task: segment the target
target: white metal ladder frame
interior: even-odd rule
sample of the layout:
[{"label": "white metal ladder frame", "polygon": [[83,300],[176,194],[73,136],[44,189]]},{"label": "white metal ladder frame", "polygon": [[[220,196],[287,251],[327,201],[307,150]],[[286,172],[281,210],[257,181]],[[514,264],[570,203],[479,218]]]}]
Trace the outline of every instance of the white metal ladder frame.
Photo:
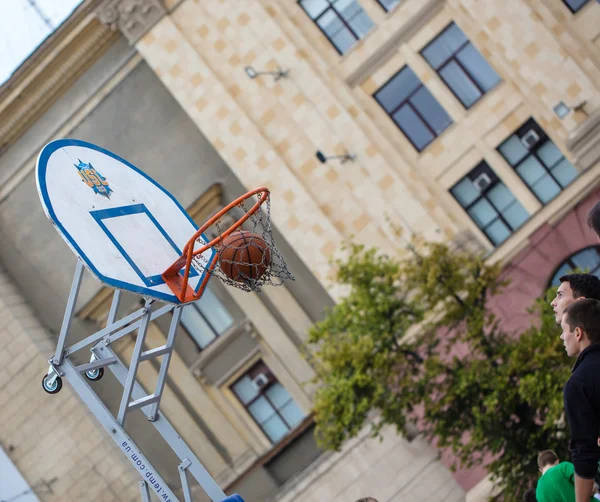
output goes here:
[{"label": "white metal ladder frame", "polygon": [[[59,392],[64,377],[119,447],[142,478],[140,485],[142,501],[150,502],[150,488],[163,501],[180,502],[164,480],[125,431],[124,426],[128,412],[140,408],[180,460],[178,467],[185,502],[192,502],[188,473],[194,477],[213,502],[244,502],[238,494],[227,498],[223,491],[159,409],[174,344],[175,335],[181,318],[182,309],[187,306],[166,305],[152,312],[154,299],[144,298],[145,306],[120,319],[116,319],[122,290],[116,289],[113,296],[106,327],[78,342],[65,348],[78,297],[84,270],[82,262],[78,260],[54,356],[49,360],[50,368],[43,381],[44,390],[50,393]],[[116,418],[107,408],[87,380],[99,380],[105,368],[109,368],[124,388]],[[173,314],[165,345],[144,352],[143,345],[150,322],[172,310]],[[135,378],[140,362],[155,358],[163,355],[154,393],[148,395]],[[136,331],[137,335],[129,367],[124,364],[110,346],[113,342]],[[71,354],[91,345],[91,362],[76,366],[70,359]]]}]

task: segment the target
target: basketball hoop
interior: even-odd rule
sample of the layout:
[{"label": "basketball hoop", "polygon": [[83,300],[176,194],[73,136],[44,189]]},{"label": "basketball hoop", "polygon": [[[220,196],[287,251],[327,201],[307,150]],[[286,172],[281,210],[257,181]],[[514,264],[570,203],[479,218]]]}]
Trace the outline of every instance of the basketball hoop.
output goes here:
[{"label": "basketball hoop", "polygon": [[[185,246],[180,257],[162,274],[162,278],[180,301],[185,303],[199,299],[210,277],[215,276],[227,285],[249,292],[259,292],[265,284],[279,286],[286,280],[295,280],[275,244],[272,233],[270,210],[270,193],[267,188],[261,187],[250,191],[232,202],[212,216],[189,240]],[[242,274],[236,278],[226,274],[217,264],[217,258],[225,240],[234,232],[241,228],[246,223],[252,226],[246,234],[255,236],[256,241],[260,241],[262,248],[268,248],[269,252],[261,254],[266,263],[248,263],[238,260],[233,261],[225,260],[229,266],[250,267],[260,266],[264,273],[254,279],[251,274]],[[195,272],[205,277],[195,290],[188,284],[190,275]],[[217,249],[217,256],[208,262],[202,255],[213,246]],[[202,235],[207,233],[213,238],[207,244]],[[252,236],[244,241],[246,246],[252,246]],[[223,265],[223,259],[218,261]]]}]

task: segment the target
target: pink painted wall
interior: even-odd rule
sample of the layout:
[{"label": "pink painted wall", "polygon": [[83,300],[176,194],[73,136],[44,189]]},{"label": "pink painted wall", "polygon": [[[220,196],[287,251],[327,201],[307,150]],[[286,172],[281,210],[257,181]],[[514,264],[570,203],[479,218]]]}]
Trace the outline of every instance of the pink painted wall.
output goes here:
[{"label": "pink painted wall", "polygon": [[519,332],[530,326],[531,320],[527,310],[537,298],[544,294],[551,276],[559,265],[571,255],[588,246],[598,244],[598,240],[587,224],[587,213],[600,198],[600,188],[585,199],[553,226],[546,223],[530,236],[530,245],[518,255],[505,267],[502,277],[512,281],[502,294],[492,299],[491,308],[502,321],[504,329],[509,332]]},{"label": "pink painted wall", "polygon": [[[600,189],[597,189],[554,225],[544,224],[530,236],[530,245],[513,259],[504,269],[502,277],[511,281],[502,294],[492,299],[489,306],[502,322],[505,331],[518,333],[530,326],[532,319],[527,310],[545,291],[551,276],[559,265],[570,256],[585,247],[598,244],[598,240],[587,224],[587,212],[600,198]],[[478,467],[471,469],[458,469],[453,475],[462,488],[468,491],[486,476],[485,468]],[[450,466],[454,460],[452,455],[444,452],[441,457],[445,465]]]}]

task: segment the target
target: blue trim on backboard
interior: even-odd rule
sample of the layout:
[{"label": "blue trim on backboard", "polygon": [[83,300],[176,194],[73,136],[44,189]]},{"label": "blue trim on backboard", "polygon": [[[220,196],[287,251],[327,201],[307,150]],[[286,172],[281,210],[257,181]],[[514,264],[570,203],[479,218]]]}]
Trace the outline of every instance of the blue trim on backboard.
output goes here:
[{"label": "blue trim on backboard", "polygon": [[[140,269],[135,263],[131,257],[107,227],[103,220],[124,216],[138,214],[145,214],[155,226],[179,256],[181,251],[144,204],[142,203],[128,206],[124,206],[94,211],[90,211],[90,214],[106,234],[109,239],[120,252],[125,259],[147,287],[153,287],[164,283],[162,275],[148,276],[144,275]],[[194,277],[198,276],[196,270],[192,268],[189,276]]]},{"label": "blue trim on backboard", "polygon": [[[171,303],[180,303],[175,295],[165,294],[149,288],[140,287],[135,285],[107,277],[100,273],[57,218],[49,198],[46,181],[46,171],[49,158],[56,151],[66,146],[76,146],[86,148],[100,152],[124,164],[145,178],[170,198],[188,219],[195,230],[199,229],[178,201],[165,189],[153,179],[135,166],[124,159],[109,151],[100,147],[84,141],[73,139],[59,139],[49,143],[43,148],[38,157],[36,173],[39,190],[49,217],[59,230],[73,250],[84,262],[90,271],[99,278],[102,282],[111,287],[131,291],[138,294],[150,296]],[[216,250],[212,249],[212,255],[209,261],[209,265],[216,260]],[[208,272],[204,271],[199,281],[199,286],[204,280]],[[202,238],[208,242],[203,233]]]}]

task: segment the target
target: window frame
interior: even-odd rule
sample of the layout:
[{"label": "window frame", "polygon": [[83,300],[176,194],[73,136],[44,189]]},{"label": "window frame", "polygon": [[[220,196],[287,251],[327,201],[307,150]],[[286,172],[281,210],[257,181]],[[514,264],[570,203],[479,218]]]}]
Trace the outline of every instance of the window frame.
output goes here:
[{"label": "window frame", "polygon": [[[487,195],[495,187],[500,184],[504,185],[514,198],[514,201],[505,210],[510,207],[515,203],[520,203],[519,199],[517,198],[503,181],[494,171],[484,159],[464,176],[457,181],[449,190],[451,195],[470,219],[485,236],[495,249],[502,244],[518,231],[525,222],[518,227],[514,228],[508,221],[494,203]],[[453,192],[454,189],[466,179],[472,181],[483,173],[488,174],[491,180],[491,184],[482,191],[479,192],[479,196],[465,207]],[[498,215],[483,228],[480,227],[470,214],[469,210],[482,199],[486,200],[493,208]],[[495,243],[485,230],[499,219],[510,231],[509,237],[498,243]]]},{"label": "window frame", "polygon": [[381,7],[386,13],[392,12],[395,9],[400,5],[401,5],[403,0],[399,0],[398,3],[389,9],[382,3],[382,0],[375,0]]},{"label": "window frame", "polygon": [[[302,410],[292,395],[288,390],[277,378],[271,369],[266,364],[262,358],[253,363],[250,367],[245,370],[232,382],[228,386],[228,388],[250,418],[256,425],[269,442],[273,445],[276,445],[287,438],[290,434],[304,423],[308,415],[305,414],[302,420],[296,425],[292,427],[278,409],[268,396],[267,392],[273,385],[278,384],[283,387],[290,397],[289,401],[285,403],[294,402],[299,409]],[[274,412],[287,428],[287,432],[277,441],[273,441],[263,427],[252,414],[249,409],[251,405],[262,397],[265,399],[272,408]],[[245,377],[256,378],[259,374],[263,374],[267,376],[268,380],[268,384],[258,389],[257,395],[245,404],[234,389],[234,386]]]},{"label": "window frame", "polygon": [[[559,164],[563,159],[569,160],[553,141],[535,120],[532,116],[503,141],[498,146],[496,150],[504,160],[516,173],[527,188],[533,194],[543,207],[549,204],[565,190],[568,186],[574,182],[576,178],[572,180],[565,186],[554,176],[551,170]],[[516,169],[531,156],[533,156],[543,168],[547,175],[560,187],[560,191],[551,199],[544,203],[525,179]],[[513,136],[517,136],[520,141],[524,133],[533,129],[540,139],[532,149],[528,148],[529,154],[525,156],[514,165],[505,157],[500,148],[510,140]],[[547,166],[543,160],[539,155],[538,152],[547,142],[551,142],[559,151],[562,157],[551,166]],[[571,164],[576,171],[577,169]]]},{"label": "window frame", "polygon": [[587,6],[590,2],[590,0],[586,0],[586,2],[580,6],[577,10],[574,10],[568,2],[568,0],[562,0],[562,3],[568,8],[570,12],[574,15],[578,13]]},{"label": "window frame", "polygon": [[587,272],[600,278],[600,245],[596,244],[592,244],[584,247],[573,253],[572,253],[560,262],[558,266],[556,266],[550,275],[548,280],[547,289],[557,286],[553,282],[553,280],[561,268],[566,264],[574,265],[569,269],[570,271],[566,273],[571,273],[572,270],[576,270],[577,266],[572,262],[572,258],[588,250],[592,249],[596,251],[599,257],[598,264],[596,268],[597,274],[595,274],[591,271]]},{"label": "window frame", "polygon": [[[204,347],[200,347],[194,336],[181,320],[179,324],[181,328],[189,338],[198,351],[198,356],[205,351],[221,338],[232,332],[239,330],[248,320],[241,310],[229,296],[218,288],[211,285],[207,288],[217,299],[227,311],[231,317],[233,322],[225,331],[218,333],[194,301],[185,308],[194,308],[216,336]],[[197,302],[203,301],[201,297]]]},{"label": "window frame", "polygon": [[[452,21],[422,48],[419,53],[428,65],[444,83],[445,85],[466,110],[469,110],[482,100],[483,97],[499,85],[502,81],[495,69],[486,59],[482,57],[490,66],[498,76],[498,80],[494,86],[485,91],[474,78],[471,73],[456,56],[461,51],[470,44],[476,50],[481,54],[479,50],[466,35],[460,26],[454,21]],[[459,47],[441,64],[435,69],[424,55],[425,50],[438,40],[438,38],[451,28],[452,26],[456,26],[462,32],[465,37],[465,42]],[[467,106],[442,75],[441,71],[452,62],[456,63],[464,73],[468,79],[478,90],[482,94],[468,106]]]},{"label": "window frame", "polygon": [[[341,56],[348,53],[361,39],[344,18],[334,5],[339,0],[324,0],[330,5],[317,16],[313,19],[302,3],[306,0],[297,0],[297,3],[305,13],[313,22],[338,53]],[[329,10],[333,11],[337,17],[354,38],[355,42],[344,52],[341,51],[329,36],[317,22],[322,16],[326,14]],[[358,1],[359,0],[353,0],[357,2],[361,9],[366,13]]]},{"label": "window frame", "polygon": [[[374,92],[373,97],[393,123],[402,133],[414,148],[417,152],[421,153],[448,129],[454,122],[450,115],[417,75],[408,64],[405,64],[382,85]],[[386,109],[376,95],[381,91],[398,75],[407,69],[414,74],[420,84],[398,104],[390,112]],[[450,119],[450,123],[438,134],[424,117],[410,101],[411,98],[419,92],[423,87],[427,90]],[[415,113],[428,130],[433,136],[432,140],[419,149],[410,137],[394,119],[393,115],[406,104],[409,104],[411,110]]]}]

